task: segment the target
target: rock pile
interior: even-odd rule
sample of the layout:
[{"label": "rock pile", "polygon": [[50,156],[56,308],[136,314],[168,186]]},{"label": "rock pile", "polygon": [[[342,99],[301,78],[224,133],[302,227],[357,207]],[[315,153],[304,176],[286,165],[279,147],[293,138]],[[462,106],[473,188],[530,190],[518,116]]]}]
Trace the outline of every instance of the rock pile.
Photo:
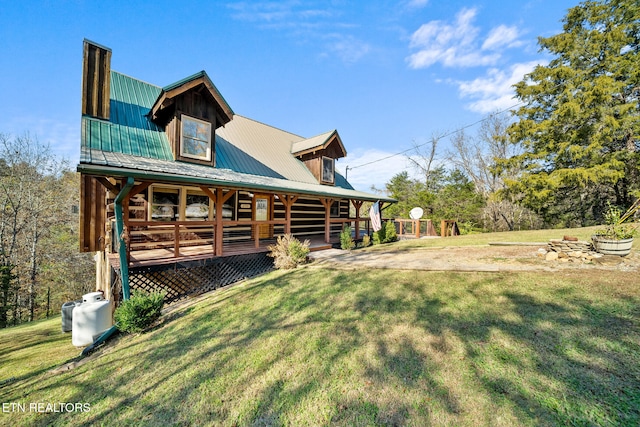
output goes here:
[{"label": "rock pile", "polygon": [[555,239],[550,240],[546,249],[542,248],[539,251],[539,256],[544,258],[547,261],[572,262],[590,262],[603,257],[603,255],[595,251],[591,242],[581,241],[576,238],[566,237],[563,240]]}]

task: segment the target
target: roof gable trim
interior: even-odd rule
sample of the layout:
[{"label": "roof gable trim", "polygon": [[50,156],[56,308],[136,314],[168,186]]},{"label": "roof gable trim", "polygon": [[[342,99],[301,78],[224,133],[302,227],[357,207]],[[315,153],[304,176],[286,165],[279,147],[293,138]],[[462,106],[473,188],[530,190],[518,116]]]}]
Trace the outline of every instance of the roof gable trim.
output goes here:
[{"label": "roof gable trim", "polygon": [[168,107],[173,103],[173,99],[178,96],[201,85],[205,87],[216,104],[216,110],[220,119],[220,125],[224,125],[233,119],[234,112],[208,76],[204,70],[172,84],[163,87],[161,92],[151,109],[150,114],[150,118],[154,120],[158,119],[161,111]]},{"label": "roof gable trim", "polygon": [[347,153],[343,143],[342,142],[337,130],[333,130],[325,139],[320,139],[318,144],[314,140],[327,134],[324,134],[301,141],[293,143],[291,151],[294,156],[299,157],[322,150],[326,149],[333,144],[337,144],[337,149],[339,154],[336,158],[340,158],[345,157]]}]

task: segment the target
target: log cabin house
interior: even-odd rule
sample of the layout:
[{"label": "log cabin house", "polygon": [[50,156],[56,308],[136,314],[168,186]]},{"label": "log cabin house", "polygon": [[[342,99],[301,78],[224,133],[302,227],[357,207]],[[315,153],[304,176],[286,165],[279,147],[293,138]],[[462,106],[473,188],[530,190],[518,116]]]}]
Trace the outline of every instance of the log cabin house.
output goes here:
[{"label": "log cabin house", "polygon": [[[97,286],[113,299],[129,298],[130,289],[165,290],[169,302],[265,272],[273,267],[273,260],[267,256],[267,246],[273,243],[276,236],[289,233],[301,239],[310,239],[312,250],[326,248],[337,242],[342,226],[350,223],[358,237],[370,225],[360,215],[363,202],[391,203],[395,200],[355,190],[335,169],[335,161],[346,155],[345,147],[336,129],[308,139],[236,114],[203,70],[162,88],[110,70],[111,50],[85,39],[83,57],[81,156],[77,170],[81,173],[80,251],[96,252]],[[355,214],[350,216],[350,204]]]}]

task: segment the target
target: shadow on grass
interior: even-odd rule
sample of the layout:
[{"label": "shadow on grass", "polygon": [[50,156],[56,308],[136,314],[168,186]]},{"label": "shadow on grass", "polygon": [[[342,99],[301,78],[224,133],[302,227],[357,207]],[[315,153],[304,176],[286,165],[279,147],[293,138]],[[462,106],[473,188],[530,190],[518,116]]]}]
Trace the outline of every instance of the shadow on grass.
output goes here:
[{"label": "shadow on grass", "polygon": [[[455,421],[466,414],[460,385],[440,378],[449,363],[460,363],[471,383],[499,407],[510,408],[522,424],[640,425],[640,399],[638,298],[602,298],[565,284],[556,286],[552,281],[521,286],[521,276],[443,273],[356,272],[305,269],[284,273],[278,272],[172,314],[173,321],[166,321],[144,336],[120,338],[117,350],[58,378],[14,390],[12,398],[41,399],[45,396],[59,396],[67,401],[92,403],[90,414],[47,414],[23,420],[35,425],[206,424],[271,425],[289,424],[390,425],[420,424],[430,420],[431,410],[441,410],[444,418]],[[389,335],[391,329],[407,324],[406,334]],[[387,399],[384,393],[397,393],[397,400]],[[526,286],[539,286],[541,290],[532,291]],[[530,275],[530,281],[544,276]]]},{"label": "shadow on grass", "polygon": [[[543,424],[582,425],[640,425],[640,370],[638,366],[640,351],[638,320],[638,299],[598,301],[586,297],[579,290],[563,287],[556,290],[550,289],[552,302],[545,298],[532,296],[525,290],[500,291],[495,296],[507,310],[495,310],[492,306],[477,305],[473,311],[452,313],[443,301],[426,299],[416,313],[416,322],[430,333],[440,335],[447,329],[463,342],[475,376],[496,399],[509,402],[519,409],[523,422],[534,420]],[[528,372],[528,379],[519,378],[517,372]],[[504,338],[496,340],[496,334]]]}]

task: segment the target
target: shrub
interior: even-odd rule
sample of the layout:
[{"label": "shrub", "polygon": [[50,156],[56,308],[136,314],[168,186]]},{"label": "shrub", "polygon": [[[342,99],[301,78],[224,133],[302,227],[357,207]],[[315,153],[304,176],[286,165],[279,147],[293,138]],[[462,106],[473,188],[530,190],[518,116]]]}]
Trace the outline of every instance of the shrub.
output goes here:
[{"label": "shrub", "polygon": [[388,243],[397,241],[397,234],[394,221],[391,220],[386,222],[384,229],[385,233],[385,237],[384,238],[383,243]]},{"label": "shrub", "polygon": [[392,219],[382,224],[382,228],[379,231],[373,232],[373,244],[375,245],[383,243],[387,243],[397,241],[397,233],[395,227],[395,223]]},{"label": "shrub", "polygon": [[365,248],[371,245],[371,239],[369,235],[365,234],[362,239],[362,247],[366,247]]},{"label": "shrub", "polygon": [[378,231],[374,231],[372,234],[373,238],[372,241],[373,245],[377,245],[382,243],[384,239],[384,237],[381,238],[381,234],[384,233],[384,228],[382,228],[382,229]]},{"label": "shrub", "polygon": [[350,226],[346,226],[342,231],[340,234],[341,249],[346,250],[351,250],[355,247],[355,243],[352,237],[352,233],[351,228]]},{"label": "shrub", "polygon": [[129,300],[125,300],[115,311],[114,318],[120,331],[131,333],[136,333],[141,332],[150,326],[153,322],[159,318],[164,301],[165,293],[156,292],[152,293],[139,292],[132,295]]},{"label": "shrub", "polygon": [[267,248],[270,252],[268,255],[274,259],[274,264],[277,269],[292,269],[305,262],[309,251],[310,241],[306,240],[302,243],[290,234],[286,234],[278,237],[275,245],[271,245]]}]

